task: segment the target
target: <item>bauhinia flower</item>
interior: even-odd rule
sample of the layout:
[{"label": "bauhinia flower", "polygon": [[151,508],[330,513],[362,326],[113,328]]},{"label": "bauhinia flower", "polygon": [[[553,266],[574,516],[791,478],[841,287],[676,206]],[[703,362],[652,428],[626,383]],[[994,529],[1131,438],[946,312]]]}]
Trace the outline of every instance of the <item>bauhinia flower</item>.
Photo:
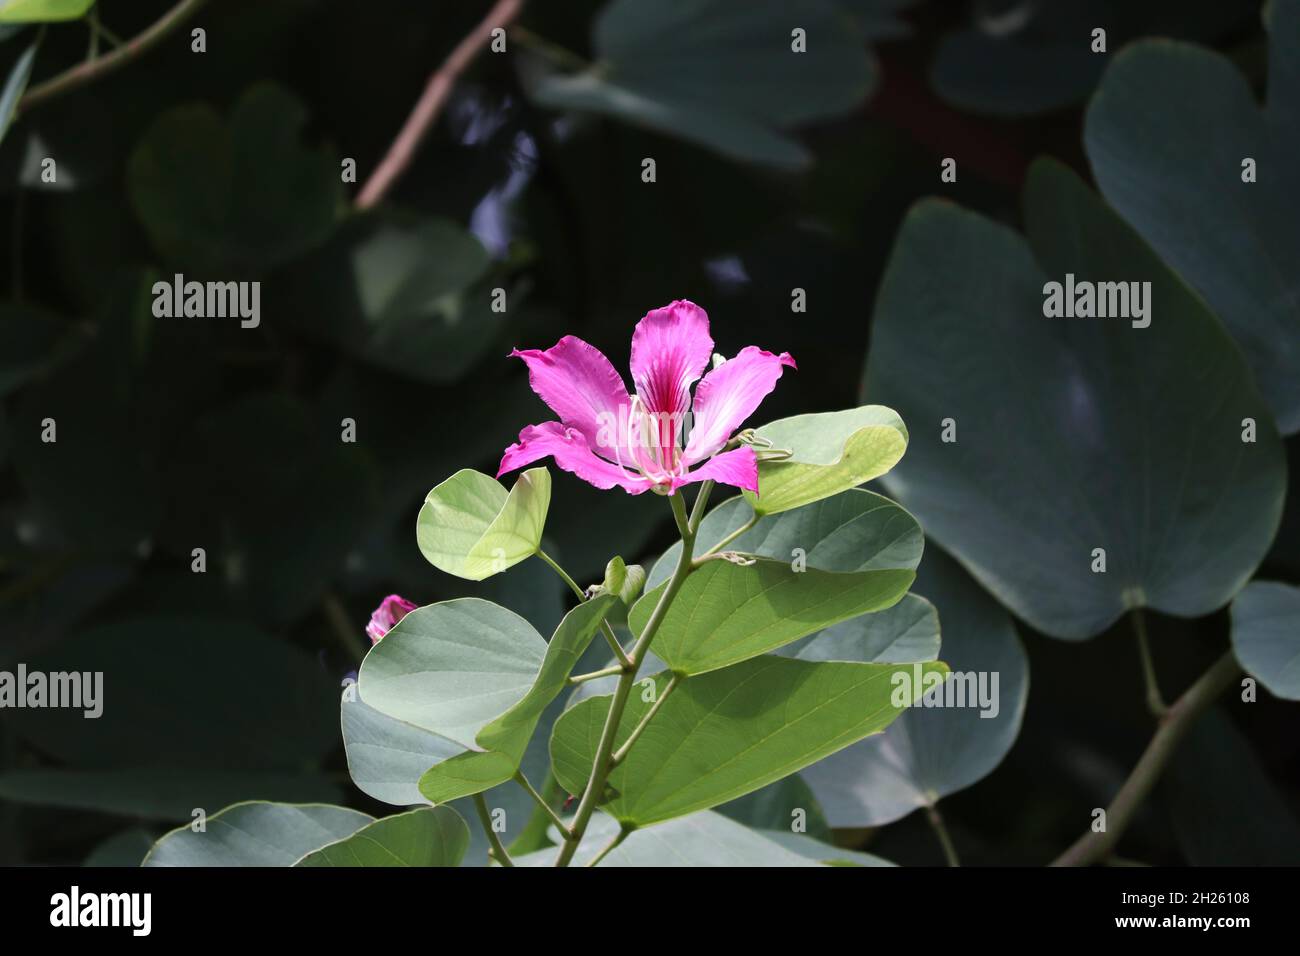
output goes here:
[{"label": "bauhinia flower", "polygon": [[525,427],[504,455],[497,476],[550,456],[560,468],[603,490],[617,486],[634,495],[653,488],[668,495],[688,483],[711,480],[758,493],[757,454],[747,443],[724,451],[736,431],[774,388],[785,366],[796,367],[789,353],[774,354],[751,345],[705,374],[714,354],[707,313],[692,302],[680,300],[647,313],[637,325],[632,338],[630,366],[636,393],[629,395],[623,379],[603,353],[578,337],[565,336],[549,350],[512,350],[528,367],[531,387],[561,419]]},{"label": "bauhinia flower", "polygon": [[382,638],[400,621],[410,612],[416,609],[416,604],[396,594],[389,594],[372,613],[370,621],[366,628],[366,632],[374,645]]}]

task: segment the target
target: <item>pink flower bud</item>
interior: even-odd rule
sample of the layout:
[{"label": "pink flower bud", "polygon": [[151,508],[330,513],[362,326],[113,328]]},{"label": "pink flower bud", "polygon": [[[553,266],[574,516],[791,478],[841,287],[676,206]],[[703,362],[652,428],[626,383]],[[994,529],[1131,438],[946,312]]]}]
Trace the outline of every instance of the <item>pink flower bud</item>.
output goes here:
[{"label": "pink flower bud", "polygon": [[408,613],[416,608],[415,604],[396,594],[389,594],[372,613],[370,621],[366,628],[366,633],[370,637],[372,644],[376,643],[387,634],[389,630],[405,617]]}]

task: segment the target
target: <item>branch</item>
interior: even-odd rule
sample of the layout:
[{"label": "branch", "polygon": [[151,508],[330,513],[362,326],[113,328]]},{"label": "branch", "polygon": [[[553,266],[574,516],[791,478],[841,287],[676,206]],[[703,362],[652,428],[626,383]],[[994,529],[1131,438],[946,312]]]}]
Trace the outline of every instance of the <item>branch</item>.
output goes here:
[{"label": "branch", "polygon": [[31,87],[19,101],[17,113],[22,114],[44,102],[75,90],[113,72],[151,49],[202,7],[206,0],[182,0],[178,4],[140,34],[103,56],[88,60],[38,85]]},{"label": "branch", "polygon": [[1232,653],[1228,652],[1217,661],[1177,700],[1163,714],[1151,741],[1106,811],[1106,831],[1086,833],[1053,862],[1052,866],[1079,866],[1092,864],[1108,856],[1125,831],[1143,800],[1147,797],[1183,738],[1195,721],[1242,672]]},{"label": "branch", "polygon": [[525,0],[497,0],[485,18],[454,49],[438,70],[431,75],[423,92],[387,153],[366,182],[354,201],[355,209],[367,210],[381,202],[410,164],[419,146],[444,106],[455,83],[488,42],[494,29],[508,26],[521,12]]}]

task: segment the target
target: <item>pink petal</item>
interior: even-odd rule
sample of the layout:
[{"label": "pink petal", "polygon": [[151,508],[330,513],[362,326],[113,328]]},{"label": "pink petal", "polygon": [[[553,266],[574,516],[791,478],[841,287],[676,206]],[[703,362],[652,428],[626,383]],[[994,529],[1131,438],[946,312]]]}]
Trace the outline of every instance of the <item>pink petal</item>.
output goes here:
[{"label": "pink petal", "polygon": [[497,476],[548,456],[552,457],[558,466],[600,489],[608,489],[617,485],[632,494],[640,494],[652,486],[650,480],[633,471],[624,469],[599,457],[592,452],[583,433],[574,428],[569,428],[558,422],[546,422],[539,425],[526,426],[520,433],[518,442],[505,450]]},{"label": "pink petal", "polygon": [[589,447],[614,460],[629,461],[626,435],[631,403],[624,382],[605,355],[593,346],[574,336],[564,336],[549,350],[513,350],[510,357],[520,357],[528,367],[531,387],[554,411],[565,425],[582,433]]},{"label": "pink petal", "polygon": [[688,465],[701,460],[720,449],[745,420],[755,411],[763,399],[772,391],[781,375],[783,366],[797,367],[789,353],[774,354],[754,346],[747,346],[735,357],[709,372],[696,388],[692,428],[683,459]]},{"label": "pink petal", "polygon": [[752,447],[746,445],[714,457],[704,463],[698,468],[683,477],[673,481],[673,489],[689,484],[705,480],[709,480],[758,493],[758,478],[756,453]]},{"label": "pink petal", "polygon": [[714,344],[709,332],[709,321],[705,311],[688,300],[677,300],[664,307],[650,311],[637,324],[632,340],[630,365],[635,387],[648,412],[670,419],[677,430],[670,437],[675,438],[690,407],[690,387],[700,378],[710,361]]},{"label": "pink petal", "polygon": [[389,594],[372,613],[370,621],[365,629],[373,644],[377,642],[385,636],[387,632],[405,617],[408,613],[416,608],[415,604],[397,594]]}]

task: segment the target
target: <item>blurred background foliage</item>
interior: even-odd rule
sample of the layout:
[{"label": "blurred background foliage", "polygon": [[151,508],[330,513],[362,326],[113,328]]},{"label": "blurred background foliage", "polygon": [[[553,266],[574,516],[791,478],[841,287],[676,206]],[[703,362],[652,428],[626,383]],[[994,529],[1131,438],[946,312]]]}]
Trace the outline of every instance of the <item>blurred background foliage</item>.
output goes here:
[{"label": "blurred background foliage", "polygon": [[[1083,109],[1115,50],[1143,36],[1187,38],[1222,52],[1260,95],[1269,65],[1260,4],[1217,0],[938,2],[891,0],[533,2],[501,55],[483,54],[457,85],[443,114],[384,204],[361,214],[349,208],[434,69],[486,13],[486,2],[218,0],[150,52],[103,79],[17,114],[0,147],[0,665],[105,670],[107,707],[102,721],[36,711],[0,715],[0,862],[138,862],[151,835],[238,799],[329,800],[386,813],[349,784],[339,735],[337,685],[360,661],[368,612],[390,590],[422,604],[472,592],[516,608],[548,634],[570,598],[538,561],[472,588],[431,569],[415,548],[414,516],[426,490],[462,466],[491,470],[521,426],[547,417],[506,352],[579,334],[618,360],[643,312],[683,296],[706,307],[722,354],[754,342],[795,354],[800,364],[763,407],[770,417],[857,405],[879,283],[908,207],[935,194],[1019,228],[1021,190],[1034,157],[1049,153],[1092,181],[1083,146]],[[1022,728],[1000,738],[980,786],[947,796],[944,813],[966,863],[1043,863],[1083,829],[1080,805],[1103,805],[1150,736],[1136,652],[1124,623],[1083,644],[1049,640],[1017,620],[1033,679]],[[1124,847],[1150,863],[1270,862],[1299,845],[1300,741],[1288,706],[1262,693],[1259,704],[1203,720]],[[671,539],[661,508],[557,474],[545,546],[582,583],[598,581],[612,547],[629,560],[653,558]],[[1,118],[23,92],[86,56],[85,23],[0,26]],[[173,277],[262,281],[261,322],[153,317],[151,285]],[[1169,688],[1184,688],[1224,646],[1228,614],[1186,621],[1152,615],[1153,648]],[[882,829],[838,829],[836,841],[909,865],[943,860],[921,813]],[[133,37],[169,9],[165,0],[103,1],[97,17],[119,37]],[[1278,581],[1300,580],[1300,520],[1293,502],[1261,573]],[[786,56],[791,22],[806,29],[816,68]],[[989,610],[1000,653],[1017,653],[999,610]],[[773,827],[760,800],[730,811]],[[1111,54],[1089,52],[1089,32],[1106,27]],[[942,158],[958,159],[958,182],[940,183]],[[206,53],[190,52],[189,27],[206,30]],[[358,184],[339,181],[344,158],[356,160]],[[56,419],[58,443],[41,442],[42,419]],[[206,549],[207,573],[192,573],[192,548]],[[1293,490],[1300,462],[1294,437],[1287,444]],[[57,181],[41,181],[42,158],[57,160]],[[807,313],[791,314],[794,288],[806,291]],[[642,158],[655,158],[657,182],[642,182]],[[340,441],[343,418],[356,421],[356,443]],[[490,309],[495,288],[506,289],[507,311]],[[1013,453],[1040,454],[1028,436]],[[794,801],[814,800],[796,778]]]}]

